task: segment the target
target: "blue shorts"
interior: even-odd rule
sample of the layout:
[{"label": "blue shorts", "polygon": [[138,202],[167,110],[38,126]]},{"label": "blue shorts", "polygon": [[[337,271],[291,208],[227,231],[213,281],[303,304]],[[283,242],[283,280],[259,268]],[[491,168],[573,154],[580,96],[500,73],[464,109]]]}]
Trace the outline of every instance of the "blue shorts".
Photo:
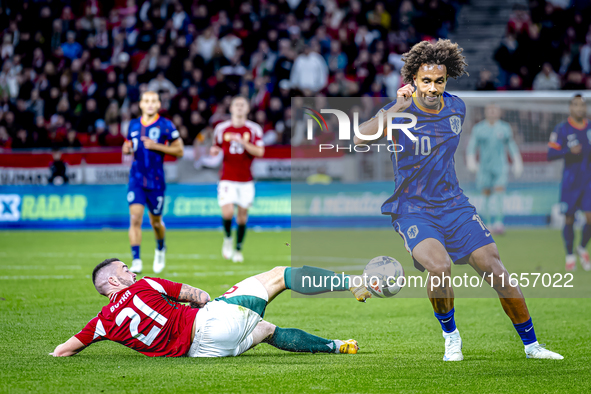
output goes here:
[{"label": "blue shorts", "polygon": [[586,212],[591,212],[591,184],[585,186],[577,190],[572,190],[566,191],[562,190],[561,195],[561,212],[566,215],[574,215],[577,210],[580,210]]},{"label": "blue shorts", "polygon": [[153,215],[158,216],[162,215],[162,211],[164,204],[164,189],[148,189],[138,186],[130,184],[128,187],[127,200],[129,205],[136,204],[140,204],[148,207],[149,210]]},{"label": "blue shorts", "polygon": [[[414,248],[422,241],[428,238],[433,238],[439,241],[446,249],[454,264],[466,264],[471,253],[483,246],[494,242],[490,232],[483,223],[473,206],[467,200],[464,204],[448,208],[444,208],[435,212],[424,212],[399,215],[393,222],[394,227],[404,240],[405,247],[411,255]],[[421,271],[426,269],[413,257],[415,267]]]}]

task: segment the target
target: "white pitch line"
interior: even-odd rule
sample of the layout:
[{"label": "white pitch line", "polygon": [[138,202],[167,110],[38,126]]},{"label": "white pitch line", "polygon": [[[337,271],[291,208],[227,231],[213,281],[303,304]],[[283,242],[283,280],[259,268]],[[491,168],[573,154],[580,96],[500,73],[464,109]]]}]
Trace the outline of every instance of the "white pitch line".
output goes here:
[{"label": "white pitch line", "polygon": [[29,276],[0,276],[0,280],[21,280],[40,279],[38,280],[47,279],[74,279],[74,276],[70,275],[33,275]]},{"label": "white pitch line", "polygon": [[71,265],[53,266],[47,265],[43,266],[39,265],[14,265],[4,266],[0,265],[0,270],[39,270],[50,269],[52,268],[58,270],[66,270],[71,269],[80,270],[83,268],[78,265]]}]

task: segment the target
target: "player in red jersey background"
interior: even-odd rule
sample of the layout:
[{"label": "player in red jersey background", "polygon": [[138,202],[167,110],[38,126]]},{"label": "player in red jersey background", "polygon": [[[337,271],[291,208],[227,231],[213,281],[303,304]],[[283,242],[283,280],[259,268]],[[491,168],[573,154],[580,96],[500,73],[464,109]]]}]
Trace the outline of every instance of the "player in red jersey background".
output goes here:
[{"label": "player in red jersey background", "polygon": [[[221,208],[225,235],[222,250],[222,254],[225,259],[231,259],[235,262],[243,262],[242,245],[245,235],[248,215],[248,211],[254,199],[255,192],[251,169],[251,164],[255,157],[262,157],[264,153],[264,148],[262,128],[257,124],[247,119],[250,108],[248,101],[243,97],[237,96],[232,101],[230,108],[231,119],[217,125],[214,131],[214,139],[210,154],[216,156],[223,151],[223,164],[222,173],[218,187],[218,202]],[[236,245],[234,250],[231,235],[232,221],[234,214],[234,205],[238,206]]]}]

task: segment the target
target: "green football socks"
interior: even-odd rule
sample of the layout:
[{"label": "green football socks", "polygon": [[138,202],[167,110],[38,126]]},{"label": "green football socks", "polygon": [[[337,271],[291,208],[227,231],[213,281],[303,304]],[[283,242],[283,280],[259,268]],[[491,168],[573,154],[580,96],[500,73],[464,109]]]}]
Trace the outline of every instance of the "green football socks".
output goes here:
[{"label": "green football socks", "polygon": [[284,277],[286,288],[301,294],[312,295],[334,291],[345,291],[350,289],[350,279],[348,275],[338,274],[332,271],[316,267],[306,266],[299,268],[293,268],[289,267],[285,269]]},{"label": "green football socks", "polygon": [[324,353],[337,353],[341,342],[338,345],[335,341],[322,338],[308,333],[302,330],[293,328],[282,328],[276,327],[275,331],[270,338],[265,341],[267,343],[281,350],[293,352]]}]

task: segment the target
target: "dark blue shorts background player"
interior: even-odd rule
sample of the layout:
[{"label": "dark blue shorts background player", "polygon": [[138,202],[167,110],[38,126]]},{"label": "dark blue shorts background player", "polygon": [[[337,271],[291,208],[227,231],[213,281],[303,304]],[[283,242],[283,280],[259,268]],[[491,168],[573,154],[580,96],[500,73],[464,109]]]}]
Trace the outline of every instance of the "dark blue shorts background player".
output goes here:
[{"label": "dark blue shorts background player", "polygon": [[[395,193],[382,205],[382,213],[391,216],[394,227],[402,237],[416,267],[429,272],[428,295],[442,328],[445,341],[444,361],[463,361],[462,341],[454,319],[454,292],[448,282],[433,282],[433,277],[451,276],[451,263],[471,265],[480,276],[493,273],[493,287],[497,292],[504,310],[514,325],[524,344],[526,356],[530,358],[563,359],[560,355],[550,351],[538,344],[531,319],[520,288],[510,286],[508,273],[500,259],[496,245],[491,235],[459,186],[455,171],[454,154],[458,146],[465,114],[465,105],[461,99],[444,91],[448,77],[458,78],[465,73],[466,64],[458,46],[450,41],[441,39],[434,44],[423,40],[402,57],[405,64],[401,71],[406,85],[397,92],[398,100],[387,105],[373,118],[360,126],[360,133],[373,136],[378,128],[382,112],[383,130],[387,130],[387,114],[403,112],[415,114],[418,123],[408,130],[417,138],[416,142],[400,130],[393,133],[392,142],[403,146],[402,152],[392,155],[395,177]],[[393,123],[400,124],[406,121],[394,118]],[[356,144],[367,142],[355,137]],[[501,276],[506,285],[502,287]]]},{"label": "dark blue shorts background player", "polygon": [[137,273],[142,271],[142,261],[140,255],[140,247],[142,235],[141,230],[145,206],[147,206],[151,225],[155,233],[157,246],[155,252],[153,267],[154,273],[159,273],[165,268],[165,227],[161,217],[164,205],[165,181],[163,162],[165,154],[182,157],[184,149],[183,143],[176,128],[170,120],[162,118],[158,114],[161,104],[157,92],[147,91],[142,94],[139,105],[142,112],[141,118],[130,120],[127,139],[122,148],[124,154],[133,154],[134,158],[130,171],[127,199],[129,205],[130,217],[129,237],[133,260],[130,270]]},{"label": "dark blue shorts background player", "polygon": [[563,229],[563,235],[567,254],[565,268],[568,272],[576,269],[576,257],[574,253],[574,230],[575,214],[577,210],[585,211],[586,223],[583,228],[581,240],[577,250],[582,267],[587,271],[591,270],[591,262],[586,247],[591,237],[591,125],[586,116],[586,104],[581,95],[575,95],[571,100],[569,108],[570,115],[567,121],[558,124],[550,137],[548,153],[548,160],[564,159],[564,166],[560,198],[562,211],[565,215],[565,225]]}]

